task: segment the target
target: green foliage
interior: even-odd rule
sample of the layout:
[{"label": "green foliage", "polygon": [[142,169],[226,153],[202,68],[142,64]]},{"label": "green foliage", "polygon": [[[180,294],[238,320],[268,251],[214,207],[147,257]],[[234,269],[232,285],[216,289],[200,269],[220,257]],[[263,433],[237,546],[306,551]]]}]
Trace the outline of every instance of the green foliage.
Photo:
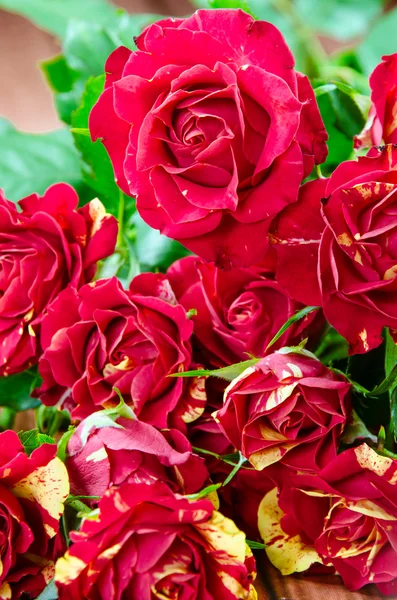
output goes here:
[{"label": "green foliage", "polygon": [[288,319],[275,335],[266,347],[266,351],[268,351],[270,347],[274,345],[282,336],[292,325],[305,317],[309,314],[314,311],[319,310],[319,307],[309,306],[302,309],[296,312],[293,316]]},{"label": "green foliage", "polygon": [[329,136],[328,144],[329,152],[324,168],[332,170],[341,162],[352,157],[353,151],[353,139],[356,134],[360,133],[365,124],[369,107],[369,99],[362,95],[352,88],[345,84],[337,81],[316,87],[315,92],[320,111]]},{"label": "green foliage", "polygon": [[43,62],[41,66],[49,84],[55,93],[55,101],[59,116],[65,123],[70,124],[72,112],[78,108],[87,80],[91,77],[96,77],[103,74],[105,62],[113,50],[122,45],[131,48],[135,47],[133,39],[144,27],[157,18],[156,15],[131,15],[118,11],[112,19],[104,23],[98,23],[94,21],[72,20],[68,22],[65,38],[62,45],[62,54]]},{"label": "green foliage", "polygon": [[74,146],[71,134],[64,129],[42,134],[29,134],[18,131],[6,120],[0,118],[0,162],[1,184],[7,198],[16,201],[34,192],[42,194],[48,186],[60,181],[66,182],[74,186],[83,198],[88,191],[81,180],[79,155]]},{"label": "green foliage", "polygon": [[213,370],[209,370],[201,369],[176,373],[169,375],[169,377],[188,377],[211,376],[218,377],[225,380],[229,381],[233,381],[237,377],[243,373],[247,368],[255,366],[260,359],[259,358],[255,358],[232,365],[218,369]]},{"label": "green foliage", "polygon": [[42,445],[46,443],[54,444],[56,443],[53,437],[47,435],[40,432],[38,428],[27,431],[21,431],[18,435],[20,440],[24,447],[25,452],[29,455],[36,449]]},{"label": "green foliage", "polygon": [[31,369],[20,373],[0,378],[0,406],[7,407],[17,411],[22,411],[34,408],[40,405],[40,401],[31,397],[31,393],[40,383],[40,378],[38,375],[36,370]]},{"label": "green foliage", "polygon": [[397,49],[396,42],[397,20],[397,7],[378,19],[374,24],[366,38],[359,44],[356,50],[359,61],[363,71],[368,76],[381,61],[382,56],[394,53]]},{"label": "green foliage", "polygon": [[107,0],[0,0],[0,8],[20,14],[33,22],[39,27],[61,38],[65,35],[69,21],[78,19],[97,24],[107,25],[117,17],[118,9]]}]

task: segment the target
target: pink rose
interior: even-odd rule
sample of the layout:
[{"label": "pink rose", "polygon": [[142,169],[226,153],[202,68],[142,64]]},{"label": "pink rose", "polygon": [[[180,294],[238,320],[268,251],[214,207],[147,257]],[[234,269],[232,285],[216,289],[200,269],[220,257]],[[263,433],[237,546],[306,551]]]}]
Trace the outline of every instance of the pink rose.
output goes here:
[{"label": "pink rose", "polygon": [[214,416],[231,443],[259,470],[277,462],[304,471],[317,471],[336,455],[339,437],[345,425],[350,405],[350,384],[327,368],[310,353],[294,353],[281,350],[262,359],[254,366],[247,369],[229,385],[225,393],[224,405]]},{"label": "pink rose", "polygon": [[208,500],[189,501],[186,497],[173,494],[165,484],[125,484],[119,488],[111,488],[100,502],[98,519],[83,521],[80,532],[71,532],[73,544],[64,557],[57,561],[55,579],[59,592],[59,600],[107,600],[124,597],[139,600],[154,598],[185,598],[191,600],[256,600],[256,593],[252,583],[255,577],[255,562],[251,552],[245,542],[245,535],[228,519],[216,511]]},{"label": "pink rose", "polygon": [[138,212],[150,226],[179,241],[206,260],[225,266],[248,266],[257,262],[263,257],[268,247],[267,234],[271,220],[288,204],[296,201],[300,182],[310,173],[314,164],[325,161],[327,135],[308,78],[294,70],[294,59],[280,32],[270,23],[255,20],[240,10],[199,10],[187,19],[165,19],[147,27],[136,40],[138,51],[132,52],[122,47],[110,55],[105,68],[107,75],[105,90],[91,112],[89,125],[93,139],[101,139],[111,157],[117,182],[125,193],[136,196]]},{"label": "pink rose", "polygon": [[351,344],[351,353],[364,353],[379,345],[382,341],[381,333],[384,326],[397,331],[397,228],[396,224],[397,202],[397,149],[390,145],[382,149],[372,149],[366,157],[343,163],[335,170],[330,179],[311,182],[303,187],[299,201],[282,215],[273,235],[279,257],[276,278],[294,298],[306,304],[321,305],[328,321]]},{"label": "pink rose", "polygon": [[77,288],[90,281],[95,274],[97,261],[113,253],[117,235],[117,223],[115,218],[107,214],[102,204],[96,199],[78,210],[78,195],[69,185],[61,183],[48,188],[43,197],[33,194],[19,201],[20,213],[14,204],[7,201],[0,190],[0,252],[2,256],[2,266],[0,272],[0,377],[22,371],[36,362],[41,351],[40,342],[41,323],[50,305],[62,290],[70,284]]},{"label": "pink rose", "polygon": [[115,278],[94,282],[77,291],[71,288],[64,291],[50,309],[43,323],[43,341],[44,353],[39,365],[44,384],[37,393],[45,404],[52,405],[71,395],[74,404],[73,417],[81,419],[102,407],[109,407],[119,404],[118,390],[140,419],[160,428],[172,426],[183,429],[204,411],[206,398],[203,379],[169,378],[170,374],[195,368],[192,364],[190,339],[193,326],[182,306],[178,304],[166,278],[160,274],[147,273],[138,276],[133,280],[128,291],[123,289],[119,281]]},{"label": "pink rose", "polygon": [[110,486],[124,483],[164,481],[175,491],[185,494],[195,493],[207,485],[208,473],[203,459],[192,453],[192,447],[183,434],[176,430],[157,431],[153,426],[140,421],[119,418],[113,426],[95,426],[96,420],[89,418],[81,422],[68,443],[66,465],[70,475],[71,493],[75,495],[102,496]]}]

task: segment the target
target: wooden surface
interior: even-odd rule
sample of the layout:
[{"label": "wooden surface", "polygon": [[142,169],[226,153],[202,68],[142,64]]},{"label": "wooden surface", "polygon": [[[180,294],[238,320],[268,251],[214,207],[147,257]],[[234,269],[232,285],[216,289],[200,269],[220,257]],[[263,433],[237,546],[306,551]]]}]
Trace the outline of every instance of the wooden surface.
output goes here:
[{"label": "wooden surface", "polygon": [[[39,30],[22,17],[0,11],[0,71],[2,75],[2,91],[0,95],[0,115],[9,119],[20,129],[35,132],[48,131],[61,126],[52,103],[52,97],[37,66],[38,62],[54,55],[60,50],[58,42],[50,35]],[[264,552],[257,555],[259,576],[257,582],[259,600],[365,600],[370,598],[376,600],[382,598],[374,586],[369,586],[361,593],[351,593],[343,588],[338,577],[313,577],[309,579],[302,576],[281,577],[275,569],[269,565]],[[117,4],[132,12],[150,12],[183,16],[192,11],[188,0],[115,0]],[[18,419],[17,429],[29,429],[33,426],[32,415],[26,415],[24,423],[22,414]]]}]

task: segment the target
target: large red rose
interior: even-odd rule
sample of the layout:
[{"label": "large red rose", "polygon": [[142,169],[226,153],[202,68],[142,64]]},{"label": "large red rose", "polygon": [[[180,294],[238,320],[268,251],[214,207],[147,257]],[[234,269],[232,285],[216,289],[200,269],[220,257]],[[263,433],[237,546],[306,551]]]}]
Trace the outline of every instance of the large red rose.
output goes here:
[{"label": "large red rose", "polygon": [[38,365],[44,382],[38,393],[45,404],[53,405],[69,395],[69,387],[75,407],[72,413],[74,418],[83,418],[102,407],[110,407],[119,403],[118,391],[140,419],[160,428],[171,426],[184,429],[185,424],[196,419],[205,409],[204,379],[169,378],[169,374],[192,369],[190,338],[193,326],[182,306],[178,304],[166,278],[160,274],[147,273],[138,276],[133,280],[127,292],[116,278],[102,280],[86,285],[78,291],[72,288],[65,290],[51,306],[44,321],[42,334],[44,353]]},{"label": "large red rose", "polygon": [[0,251],[1,257],[0,280],[0,377],[21,371],[36,362],[40,352],[40,326],[50,304],[68,284],[78,287],[90,281],[95,273],[97,261],[111,254],[114,250],[117,234],[117,221],[106,213],[104,207],[97,199],[78,210],[78,195],[68,184],[56,184],[48,189],[42,198],[34,194],[18,202],[21,211],[17,211],[17,206],[6,200],[0,190]]},{"label": "large red rose", "polygon": [[371,96],[372,104],[369,114],[368,120],[362,132],[355,139],[355,147],[369,147],[373,145],[378,145],[383,142],[387,144],[397,142],[397,53],[387,56],[383,56],[382,61],[375,69],[370,77]]},{"label": "large red rose", "polygon": [[222,429],[234,447],[240,450],[256,469],[261,470],[277,462],[304,471],[317,471],[336,455],[339,437],[346,423],[350,403],[349,398],[350,384],[340,376],[335,374],[309,353],[286,352],[281,350],[260,360],[254,367],[250,367],[231,383],[225,393],[224,406],[214,415]]},{"label": "large red rose", "polygon": [[351,353],[364,353],[379,345],[382,341],[381,332],[385,326],[397,331],[397,149],[390,145],[382,149],[372,149],[367,157],[343,163],[338,167],[329,180],[321,180],[304,185],[300,199],[293,207],[287,209],[274,233],[274,239],[279,256],[277,278],[293,297],[306,304],[321,305],[328,321],[351,344]]},{"label": "large red rose", "polygon": [[[235,269],[231,271],[223,271],[194,257],[186,257],[173,264],[169,269],[167,274],[179,301],[187,310],[196,308],[197,314],[192,317],[195,337],[199,342],[202,353],[211,366],[221,367],[249,359],[250,354],[256,357],[263,357],[268,344],[277,332],[284,324],[302,305],[290,299],[281,287],[266,270],[258,267],[246,269]],[[298,344],[302,339],[311,335],[318,336],[323,328],[323,316],[312,313],[287,330],[275,347]]]},{"label": "large red rose", "polygon": [[58,587],[60,600],[115,600],[119,598],[146,600],[153,598],[176,598],[194,600],[256,600],[256,593],[252,583],[255,576],[255,561],[245,542],[245,535],[237,529],[234,523],[216,511],[208,500],[190,501],[181,495],[174,495],[165,484],[125,484],[119,488],[111,488],[100,502],[98,519],[84,521],[80,532],[72,532],[71,537],[74,543],[68,552],[57,562],[55,579]]},{"label": "large red rose", "polygon": [[68,443],[66,464],[70,477],[71,493],[75,495],[92,496],[102,496],[111,485],[119,485],[123,483],[163,481],[167,483],[173,490],[185,494],[191,494],[199,491],[207,485],[208,473],[203,459],[192,453],[192,447],[186,438],[180,431],[174,430],[157,431],[153,426],[140,421],[120,418],[112,425],[104,427],[95,414],[81,422]]},{"label": "large red rose", "polygon": [[345,585],[351,590],[356,590],[369,583],[375,583],[383,593],[394,594],[397,589],[397,461],[379,455],[367,444],[342,452],[317,474],[288,475],[278,499],[276,488],[264,497],[259,510],[259,528],[267,546],[266,550],[270,559],[285,574],[305,570],[317,561],[332,566],[342,577]]},{"label": "large red rose", "polygon": [[179,241],[205,259],[224,266],[248,266],[259,261],[267,249],[267,234],[270,221],[285,205],[296,201],[300,183],[310,172],[314,164],[325,161],[327,136],[308,78],[294,70],[294,59],[280,32],[270,23],[255,20],[240,10],[200,10],[187,19],[165,19],[148,27],[136,40],[138,51],[133,52],[121,47],[110,56],[105,67],[107,75],[105,90],[91,113],[89,126],[93,139],[101,139],[111,157],[117,182],[124,192],[137,197],[137,207],[142,217],[150,226]]},{"label": "large red rose", "polygon": [[17,434],[11,430],[0,434],[0,563],[1,567],[0,580],[0,599],[36,598],[51,579],[54,573],[54,561],[63,550],[63,545],[57,535],[59,527],[59,519],[63,511],[63,504],[69,493],[68,475],[65,466],[56,456],[56,445],[46,444],[35,450],[29,458],[26,454]]}]

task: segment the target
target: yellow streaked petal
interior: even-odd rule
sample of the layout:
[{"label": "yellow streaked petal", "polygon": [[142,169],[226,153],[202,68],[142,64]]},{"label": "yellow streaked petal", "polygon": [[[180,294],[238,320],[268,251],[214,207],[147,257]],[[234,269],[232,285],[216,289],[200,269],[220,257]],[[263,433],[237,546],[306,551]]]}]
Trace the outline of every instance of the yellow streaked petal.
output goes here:
[{"label": "yellow streaked petal", "polygon": [[79,558],[71,555],[67,551],[64,556],[58,559],[55,566],[55,581],[62,584],[67,584],[76,579],[80,574],[87,566],[85,562]]}]

